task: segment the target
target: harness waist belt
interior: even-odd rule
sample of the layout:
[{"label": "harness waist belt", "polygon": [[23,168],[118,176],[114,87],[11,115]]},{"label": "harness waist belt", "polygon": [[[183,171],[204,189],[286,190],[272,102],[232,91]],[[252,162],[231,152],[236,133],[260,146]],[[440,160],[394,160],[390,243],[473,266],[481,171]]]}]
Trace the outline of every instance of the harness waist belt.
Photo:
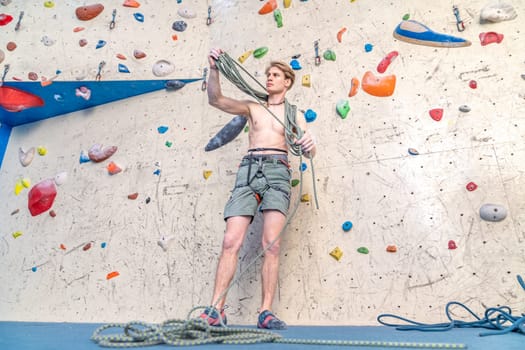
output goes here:
[{"label": "harness waist belt", "polygon": [[288,158],[286,154],[266,154],[262,155],[247,155],[242,158],[242,161],[257,161],[268,162],[283,161],[288,162]]}]

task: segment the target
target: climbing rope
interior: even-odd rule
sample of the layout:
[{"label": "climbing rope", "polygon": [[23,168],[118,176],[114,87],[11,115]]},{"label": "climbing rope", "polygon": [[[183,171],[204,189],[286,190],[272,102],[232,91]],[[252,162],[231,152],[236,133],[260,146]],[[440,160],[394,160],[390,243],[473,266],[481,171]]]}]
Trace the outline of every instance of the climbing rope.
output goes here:
[{"label": "climbing rope", "polygon": [[[525,334],[525,313],[519,317],[513,316],[509,307],[505,306],[494,308],[494,307],[485,309],[484,317],[477,316],[473,311],[463,304],[458,302],[453,301],[446,304],[445,310],[446,316],[450,322],[433,324],[427,324],[414,321],[392,314],[382,314],[377,317],[378,322],[386,326],[394,327],[398,330],[438,331],[447,331],[454,328],[483,328],[493,330],[488,332],[481,332],[479,336],[499,335],[514,332]],[[450,307],[455,305],[464,308],[467,312],[475,318],[475,321],[464,321],[455,319],[451,316]],[[385,318],[391,318],[403,321],[409,324],[392,323],[384,321]],[[525,289],[525,284],[522,278],[518,274],[517,278],[520,285]]]},{"label": "climbing rope", "polygon": [[[185,320],[168,320],[160,324],[147,323],[138,321],[136,322],[107,324],[100,327],[93,333],[91,340],[103,347],[121,348],[142,347],[163,344],[174,346],[193,346],[211,344],[230,344],[239,345],[261,343],[299,344],[305,345],[360,346],[398,348],[466,349],[466,344],[458,343],[435,343],[378,341],[362,340],[330,340],[314,339],[284,338],[280,334],[264,329],[233,327],[217,327],[211,326],[203,319],[196,318]],[[104,332],[115,328],[122,330],[122,334],[101,334]]]}]

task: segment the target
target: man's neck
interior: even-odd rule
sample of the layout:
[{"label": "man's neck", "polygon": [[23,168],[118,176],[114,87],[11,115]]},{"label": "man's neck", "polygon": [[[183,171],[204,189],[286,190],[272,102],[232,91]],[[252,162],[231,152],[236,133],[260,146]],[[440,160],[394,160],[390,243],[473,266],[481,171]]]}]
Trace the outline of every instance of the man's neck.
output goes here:
[{"label": "man's neck", "polygon": [[285,93],[281,93],[283,94],[273,95],[269,95],[267,102],[267,105],[270,106],[275,106],[284,104],[285,100]]}]

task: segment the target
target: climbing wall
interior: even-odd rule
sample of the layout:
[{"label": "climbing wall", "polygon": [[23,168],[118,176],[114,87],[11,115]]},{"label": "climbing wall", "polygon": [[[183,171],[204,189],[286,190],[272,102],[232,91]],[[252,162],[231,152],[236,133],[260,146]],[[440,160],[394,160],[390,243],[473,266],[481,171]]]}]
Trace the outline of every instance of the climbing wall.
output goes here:
[{"label": "climbing wall", "polygon": [[[487,1],[463,1],[455,15],[451,2],[390,1],[292,0],[289,8],[277,0],[283,23],[280,28],[273,14],[257,14],[266,2],[250,0],[180,1],[140,1],[140,7],[125,7],[122,1],[103,1],[104,11],[89,21],[79,21],[74,10],[91,2],[5,1],[0,12],[12,15],[13,21],[0,27],[0,47],[9,66],[4,82],[28,81],[30,71],[42,82],[77,81],[79,89],[86,81],[125,81],[203,78],[210,47],[221,47],[235,59],[247,52],[266,47],[269,53],[259,58],[249,55],[242,67],[264,83],[264,67],[272,60],[295,61],[297,81],[287,98],[301,109],[317,115],[308,125],[317,140],[318,156],[302,173],[298,158],[293,160],[293,179],[302,179],[302,194],[295,186],[291,206],[299,205],[283,238],[280,276],[274,311],[290,324],[327,325],[348,324],[375,325],[377,314],[393,313],[423,322],[444,321],[444,306],[450,301],[464,302],[480,315],[485,307],[507,305],[517,314],[525,311],[525,296],[515,277],[525,272],[525,129],[524,30],[525,3],[512,1],[517,19],[480,24],[480,13]],[[232,187],[240,158],[247,149],[247,133],[211,153],[203,151],[206,144],[232,117],[208,105],[204,81],[198,80],[173,91],[163,89],[43,120],[13,127],[0,172],[0,319],[5,320],[102,322],[140,320],[159,322],[169,318],[185,318],[193,307],[209,304],[224,227],[222,209]],[[239,257],[239,273],[228,299],[228,316],[232,324],[254,324],[260,301],[260,260],[252,263],[260,251],[261,217],[254,219]],[[469,40],[472,45],[454,48],[419,45],[392,37],[393,31],[405,19],[415,20],[433,31]],[[28,195],[33,186],[47,179],[56,180],[56,197],[51,209],[33,217],[28,209]],[[394,92],[378,88],[383,96],[371,95],[361,83],[367,71],[373,74],[370,88],[395,75]],[[108,160],[84,162],[84,155],[95,145],[119,147]],[[480,218],[480,207],[495,204],[507,217],[498,223]],[[26,151],[34,146],[37,151],[31,163],[24,167],[19,158],[19,147]],[[159,79],[152,70],[161,59],[173,71]],[[223,93],[236,98],[247,98],[223,78]],[[175,21],[184,21],[187,26],[183,32],[172,29]],[[112,176],[107,170],[111,162],[122,170]],[[6,49],[10,41],[18,44],[14,52]],[[24,10],[18,31],[14,26]],[[376,71],[381,61],[386,72]],[[103,90],[91,89],[92,97]]]}]

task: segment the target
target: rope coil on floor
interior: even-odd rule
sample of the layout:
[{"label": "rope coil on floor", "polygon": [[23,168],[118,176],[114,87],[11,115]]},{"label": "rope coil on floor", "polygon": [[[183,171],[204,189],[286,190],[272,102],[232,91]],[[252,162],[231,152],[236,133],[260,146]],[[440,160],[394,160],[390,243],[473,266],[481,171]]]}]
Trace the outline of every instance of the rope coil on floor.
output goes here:
[{"label": "rope coil on floor", "polygon": [[[268,330],[253,328],[229,327],[211,327],[203,318],[184,320],[168,320],[160,324],[153,324],[142,322],[116,323],[103,325],[96,330],[91,338],[95,342],[101,347],[122,348],[143,347],[163,344],[180,347],[185,346],[193,346],[211,344],[222,344],[243,345],[259,343],[269,343],[310,345],[376,347],[399,348],[461,349],[466,349],[467,345],[460,343],[402,342],[359,340],[335,340],[284,338],[279,334]],[[124,334],[102,334],[105,330],[120,328]]]},{"label": "rope coil on floor", "polygon": [[[386,326],[395,327],[396,330],[400,330],[437,331],[447,331],[453,328],[483,328],[493,330],[486,332],[481,332],[478,336],[500,335],[512,332],[517,332],[525,335],[525,313],[518,317],[512,315],[511,309],[507,306],[486,308],[484,317],[480,317],[465,305],[456,301],[448,302],[445,308],[445,312],[446,316],[450,322],[433,324],[425,324],[392,314],[382,314],[377,317],[377,321]],[[454,319],[451,315],[450,307],[456,305],[466,310],[469,314],[475,318],[475,321],[465,321]],[[384,321],[385,318],[390,318],[406,322],[406,324],[395,323]],[[517,275],[517,279],[522,288],[525,290],[525,284],[520,275]]]}]

